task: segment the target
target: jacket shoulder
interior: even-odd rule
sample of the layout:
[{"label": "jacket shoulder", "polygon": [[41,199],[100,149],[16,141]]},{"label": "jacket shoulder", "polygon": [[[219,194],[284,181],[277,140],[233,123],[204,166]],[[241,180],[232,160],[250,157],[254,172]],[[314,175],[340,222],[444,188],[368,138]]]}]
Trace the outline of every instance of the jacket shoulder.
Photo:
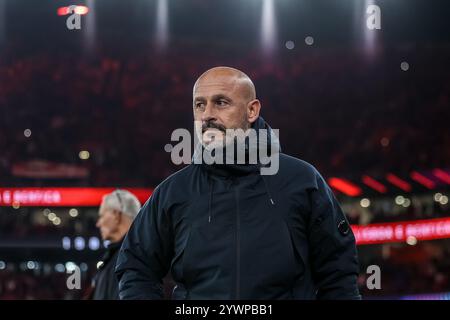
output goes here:
[{"label": "jacket shoulder", "polygon": [[325,180],[319,171],[313,165],[306,161],[295,157],[284,154],[280,154],[280,173],[279,177],[291,181],[291,183],[308,190],[309,189],[318,189],[323,186],[327,184]]},{"label": "jacket shoulder", "polygon": [[193,180],[193,174],[195,174],[196,168],[192,163],[172,174],[161,182],[153,191],[152,197],[159,198],[159,200],[175,199],[181,196],[187,196],[190,192],[191,188],[189,187]]},{"label": "jacket shoulder", "polygon": [[288,174],[299,174],[307,178],[315,179],[317,175],[320,175],[317,169],[311,164],[301,159],[281,153],[280,156],[280,168]]},{"label": "jacket shoulder", "polygon": [[158,187],[162,189],[166,189],[170,187],[172,184],[181,182],[192,179],[192,175],[195,170],[195,166],[192,164],[189,165],[177,171],[169,176],[161,182],[158,186]]}]

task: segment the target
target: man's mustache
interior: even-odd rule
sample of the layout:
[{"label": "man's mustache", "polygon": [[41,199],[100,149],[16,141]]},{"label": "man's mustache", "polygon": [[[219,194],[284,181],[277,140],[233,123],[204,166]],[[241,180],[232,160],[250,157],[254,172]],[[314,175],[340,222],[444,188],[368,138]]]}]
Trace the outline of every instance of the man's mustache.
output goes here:
[{"label": "man's mustache", "polygon": [[222,131],[224,133],[226,133],[226,129],[223,125],[208,121],[202,124],[202,133],[209,129],[216,129]]}]

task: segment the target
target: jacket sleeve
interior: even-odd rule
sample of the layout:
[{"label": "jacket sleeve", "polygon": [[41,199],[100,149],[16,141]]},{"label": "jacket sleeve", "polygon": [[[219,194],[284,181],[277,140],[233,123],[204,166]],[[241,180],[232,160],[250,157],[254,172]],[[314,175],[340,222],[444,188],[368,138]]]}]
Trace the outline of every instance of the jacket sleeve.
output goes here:
[{"label": "jacket sleeve", "polygon": [[119,253],[115,270],[117,278],[119,282],[119,295],[120,299],[163,299],[163,294],[162,279],[167,273],[169,269],[172,256],[172,239],[171,224],[167,215],[160,207],[160,203],[159,188],[157,188],[149,199],[142,208],[135,219],[130,229],[125,237]]},{"label": "jacket sleeve", "polygon": [[310,192],[311,214],[308,234],[313,277],[317,291],[317,299],[361,299],[358,288],[357,281],[359,270],[355,238],[347,219],[330,188],[320,174],[316,171],[316,186]]}]

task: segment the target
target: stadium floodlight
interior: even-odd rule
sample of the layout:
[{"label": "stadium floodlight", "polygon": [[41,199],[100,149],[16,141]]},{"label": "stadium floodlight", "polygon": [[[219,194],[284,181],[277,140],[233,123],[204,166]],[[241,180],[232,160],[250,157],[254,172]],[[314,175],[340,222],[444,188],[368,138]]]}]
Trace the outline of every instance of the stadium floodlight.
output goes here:
[{"label": "stadium floodlight", "polygon": [[168,33],[168,0],[158,0],[157,4],[156,17],[156,44],[159,49],[164,49],[167,45],[169,36]]},{"label": "stadium floodlight", "polygon": [[271,53],[274,50],[276,42],[276,22],[274,6],[274,0],[264,0],[263,4],[261,22],[261,36],[263,51],[267,54]]}]

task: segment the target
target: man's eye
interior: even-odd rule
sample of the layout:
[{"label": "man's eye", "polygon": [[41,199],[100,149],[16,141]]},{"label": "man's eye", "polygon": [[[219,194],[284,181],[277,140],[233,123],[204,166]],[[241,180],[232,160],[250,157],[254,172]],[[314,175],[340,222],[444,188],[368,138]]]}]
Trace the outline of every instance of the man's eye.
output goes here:
[{"label": "man's eye", "polygon": [[196,109],[199,109],[204,107],[204,103],[198,102],[200,103],[196,103],[195,106]]},{"label": "man's eye", "polygon": [[228,104],[227,101],[223,100],[220,100],[216,103],[220,106],[224,106]]}]

